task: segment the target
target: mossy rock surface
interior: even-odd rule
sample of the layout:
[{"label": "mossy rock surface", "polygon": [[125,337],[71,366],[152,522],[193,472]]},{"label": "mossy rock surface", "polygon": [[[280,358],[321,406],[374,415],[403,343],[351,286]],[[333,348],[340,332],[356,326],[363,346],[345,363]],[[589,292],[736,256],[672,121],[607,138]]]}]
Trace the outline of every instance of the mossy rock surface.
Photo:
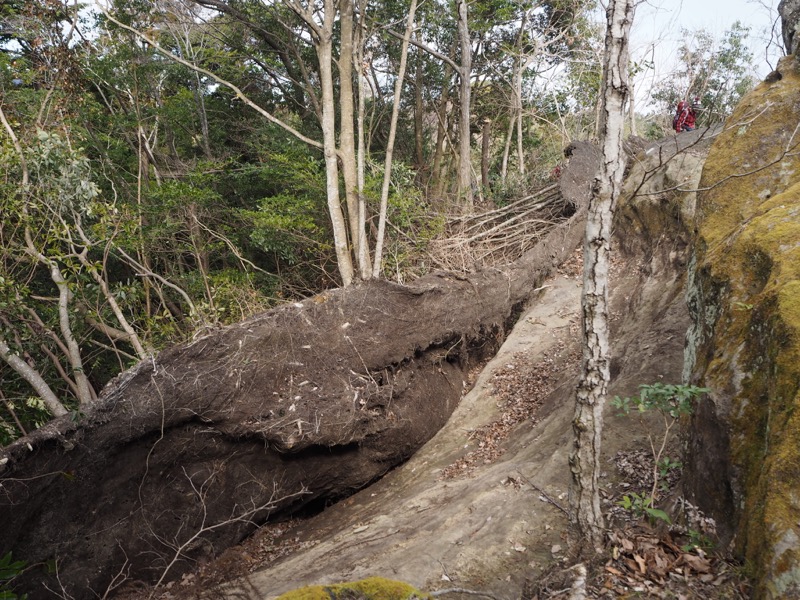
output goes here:
[{"label": "mossy rock surface", "polygon": [[712,147],[704,167],[698,198],[697,237],[694,268],[690,274],[689,301],[695,323],[688,335],[687,369],[694,381],[713,390],[708,403],[697,412],[693,424],[690,471],[697,500],[723,522],[728,518],[735,545],[755,578],[757,597],[774,598],[800,597],[800,407],[800,151],[800,65],[794,57],[787,57],[778,65],[782,78],[759,86],[741,102]]},{"label": "mossy rock surface", "polygon": [[329,585],[315,585],[288,592],[279,596],[277,600],[428,600],[432,598],[429,594],[421,592],[412,586],[403,582],[377,577],[372,577],[360,581]]}]

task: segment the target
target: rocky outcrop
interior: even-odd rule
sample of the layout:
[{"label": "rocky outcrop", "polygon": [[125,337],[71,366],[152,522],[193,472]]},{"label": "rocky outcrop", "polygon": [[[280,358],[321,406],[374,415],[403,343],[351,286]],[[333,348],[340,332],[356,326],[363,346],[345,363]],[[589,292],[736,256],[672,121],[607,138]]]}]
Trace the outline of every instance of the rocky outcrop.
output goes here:
[{"label": "rocky outcrop", "polygon": [[697,237],[689,284],[689,305],[694,319],[687,341],[686,370],[692,382],[712,389],[693,417],[687,464],[690,491],[701,508],[712,515],[754,577],[757,598],[800,598],[800,325],[800,98],[800,65],[793,55],[779,62],[779,77],[770,77],[742,101],[711,148],[703,172],[697,206]]}]

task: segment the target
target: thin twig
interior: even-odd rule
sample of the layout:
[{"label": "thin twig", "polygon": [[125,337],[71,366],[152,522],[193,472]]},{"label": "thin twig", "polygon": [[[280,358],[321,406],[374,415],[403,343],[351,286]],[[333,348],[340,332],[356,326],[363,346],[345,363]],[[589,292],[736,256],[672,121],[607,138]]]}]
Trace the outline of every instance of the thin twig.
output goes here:
[{"label": "thin twig", "polygon": [[569,511],[563,507],[553,499],[541,488],[528,479],[527,477],[518,470],[516,471],[522,479],[537,491],[550,503],[563,512],[569,517]]},{"label": "thin twig", "polygon": [[494,600],[501,600],[500,598],[490,593],[473,590],[462,588],[449,588],[445,589],[439,590],[430,593],[430,596],[437,597],[453,593],[472,595],[490,598]]}]

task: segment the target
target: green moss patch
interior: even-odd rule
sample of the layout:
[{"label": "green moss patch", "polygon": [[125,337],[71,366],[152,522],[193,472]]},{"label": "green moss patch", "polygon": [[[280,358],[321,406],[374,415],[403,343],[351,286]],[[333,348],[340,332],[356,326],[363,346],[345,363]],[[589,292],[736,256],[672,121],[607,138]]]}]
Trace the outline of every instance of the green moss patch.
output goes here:
[{"label": "green moss patch", "polygon": [[280,596],[277,600],[430,600],[432,597],[403,582],[377,577],[372,577],[360,581],[330,585],[315,585],[288,592]]},{"label": "green moss patch", "polygon": [[[779,68],[784,76],[778,83],[760,85],[739,105],[710,151],[704,167],[698,199],[696,298],[708,299],[695,316],[703,332],[695,371],[702,385],[713,388],[718,413],[728,417],[732,467],[737,479],[732,484],[739,501],[736,544],[754,571],[759,596],[782,597],[800,585],[800,548],[791,541],[800,539],[800,299],[800,153],[800,132],[794,129],[800,121],[800,79],[794,57],[786,57]],[[706,314],[714,315],[713,323],[701,322]]]}]

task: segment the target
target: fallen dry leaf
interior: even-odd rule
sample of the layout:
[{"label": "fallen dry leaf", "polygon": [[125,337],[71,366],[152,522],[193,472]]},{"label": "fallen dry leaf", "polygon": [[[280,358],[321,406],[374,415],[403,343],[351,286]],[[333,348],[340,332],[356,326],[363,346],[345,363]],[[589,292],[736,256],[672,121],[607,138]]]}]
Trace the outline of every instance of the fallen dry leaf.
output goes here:
[{"label": "fallen dry leaf", "polygon": [[637,554],[634,554],[633,557],[639,567],[639,569],[642,574],[646,573],[646,566],[644,558],[643,558]]}]

